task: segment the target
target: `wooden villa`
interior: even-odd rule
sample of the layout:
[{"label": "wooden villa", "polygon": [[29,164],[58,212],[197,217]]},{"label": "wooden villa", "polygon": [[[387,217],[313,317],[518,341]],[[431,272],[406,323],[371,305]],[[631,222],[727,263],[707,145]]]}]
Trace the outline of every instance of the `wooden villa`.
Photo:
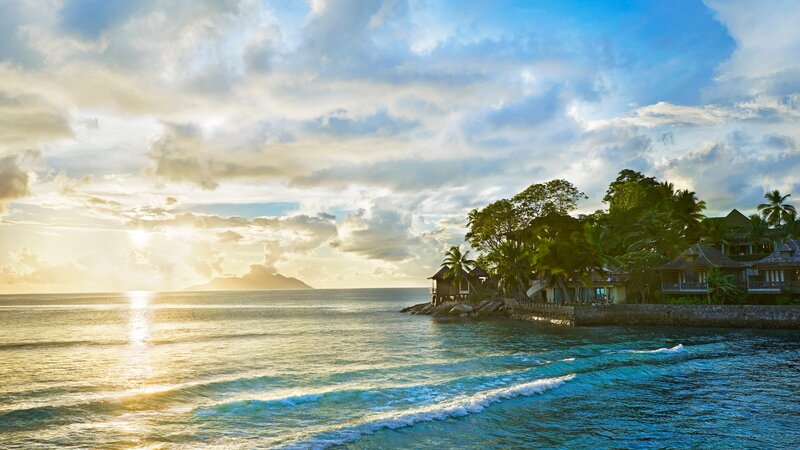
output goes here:
[{"label": "wooden villa", "polygon": [[717,268],[726,275],[731,275],[733,283],[745,287],[747,282],[746,271],[748,264],[733,260],[714,247],[706,244],[699,243],[693,245],[683,252],[680,256],[659,268],[662,280],[662,293],[667,294],[708,294],[707,274],[709,270]]},{"label": "wooden villa", "polygon": [[545,280],[540,280],[533,282],[527,296],[531,297],[539,292],[543,292],[544,302],[562,304],[569,301],[570,295],[574,303],[590,304],[595,303],[625,303],[627,299],[625,286],[627,279],[627,274],[610,271],[594,272],[589,279],[577,280],[573,279],[567,280],[566,289]]},{"label": "wooden villa", "polygon": [[750,261],[759,259],[773,250],[771,243],[767,241],[755,244],[747,240],[745,231],[750,225],[749,218],[738,210],[734,208],[726,216],[718,217],[708,217],[703,220],[704,226],[719,226],[728,233],[727,242],[718,244],[709,244],[731,259],[742,261]]},{"label": "wooden villa", "polygon": [[752,268],[749,272],[748,283],[748,292],[756,294],[776,294],[788,291],[800,292],[800,239],[794,239],[785,242],[768,256],[753,264]]},{"label": "wooden villa", "polygon": [[464,301],[470,293],[474,291],[477,287],[484,287],[490,278],[486,271],[477,266],[469,272],[463,271],[460,281],[457,286],[452,276],[446,277],[449,268],[443,267],[428,279],[432,280],[430,291],[432,303],[437,304],[449,301]]}]

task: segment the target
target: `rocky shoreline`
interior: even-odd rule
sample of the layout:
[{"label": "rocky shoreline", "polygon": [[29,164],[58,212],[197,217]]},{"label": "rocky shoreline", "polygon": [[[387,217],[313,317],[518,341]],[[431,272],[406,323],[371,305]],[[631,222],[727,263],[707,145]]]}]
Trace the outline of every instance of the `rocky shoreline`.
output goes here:
[{"label": "rocky shoreline", "polygon": [[417,304],[409,307],[403,308],[400,312],[416,315],[430,315],[434,317],[458,317],[462,318],[471,317],[507,317],[509,312],[512,308],[508,301],[502,300],[486,300],[474,305],[468,303],[446,302],[436,305],[430,302]]}]

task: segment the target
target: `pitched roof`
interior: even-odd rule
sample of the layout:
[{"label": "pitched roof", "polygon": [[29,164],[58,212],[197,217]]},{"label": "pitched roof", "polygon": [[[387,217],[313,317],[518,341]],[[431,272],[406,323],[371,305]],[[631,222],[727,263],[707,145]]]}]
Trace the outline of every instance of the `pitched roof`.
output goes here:
[{"label": "pitched roof", "polygon": [[749,226],[749,218],[738,210],[734,208],[726,216],[718,217],[707,217],[702,221],[706,224],[717,222],[721,223],[725,228],[732,232],[736,232],[738,230]]},{"label": "pitched roof", "polygon": [[800,240],[794,239],[785,242],[769,255],[763,259],[754,263],[755,267],[763,265],[770,266],[800,266]]},{"label": "pitched roof", "polygon": [[[432,276],[427,279],[433,279],[440,280],[446,279],[445,274],[449,269],[450,268],[442,266],[433,276]],[[462,269],[462,276],[467,278],[468,274],[468,273]]]},{"label": "pitched roof", "polygon": [[483,269],[479,266],[475,266],[470,272],[470,276],[481,277],[489,277],[488,273]]},{"label": "pitched roof", "polygon": [[663,270],[698,269],[704,269],[712,267],[729,268],[740,268],[747,267],[747,264],[742,263],[732,260],[710,245],[699,243],[693,245],[686,250],[678,257],[669,263],[663,265],[658,269]]},{"label": "pitched roof", "polygon": [[[471,276],[474,277],[489,277],[488,273],[483,269],[479,266],[475,266],[469,273],[462,270],[462,276],[465,277]],[[427,279],[433,279],[442,280],[446,278],[445,274],[449,269],[446,267],[442,267],[433,275]]]}]

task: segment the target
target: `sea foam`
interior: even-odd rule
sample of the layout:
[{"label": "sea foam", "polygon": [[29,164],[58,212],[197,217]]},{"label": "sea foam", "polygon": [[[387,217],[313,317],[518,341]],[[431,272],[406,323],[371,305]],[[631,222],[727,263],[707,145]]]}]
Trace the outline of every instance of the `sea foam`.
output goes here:
[{"label": "sea foam", "polygon": [[479,392],[470,396],[462,397],[422,407],[367,417],[359,423],[350,426],[317,430],[315,437],[290,444],[283,448],[289,449],[304,448],[320,449],[355,441],[366,435],[371,434],[382,429],[396,429],[411,426],[417,423],[423,422],[444,420],[452,417],[460,417],[481,412],[490,405],[503,400],[540,394],[563,385],[567,381],[572,380],[576,374],[571,374],[565,376],[537,380],[508,387]]},{"label": "sea foam", "polygon": [[619,352],[621,353],[679,353],[684,352],[685,348],[681,343],[675,346],[670,348],[661,348],[653,350],[623,350]]}]

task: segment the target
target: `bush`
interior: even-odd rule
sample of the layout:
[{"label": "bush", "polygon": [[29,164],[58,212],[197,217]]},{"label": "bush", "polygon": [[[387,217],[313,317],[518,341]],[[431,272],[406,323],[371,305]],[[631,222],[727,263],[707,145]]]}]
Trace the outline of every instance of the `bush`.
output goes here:
[{"label": "bush", "polygon": [[783,292],[778,295],[776,300],[778,305],[800,305],[800,295],[789,293],[791,292]]},{"label": "bush", "polygon": [[677,305],[705,304],[709,303],[708,302],[707,298],[702,296],[681,296],[679,297],[669,297],[666,304]]}]

